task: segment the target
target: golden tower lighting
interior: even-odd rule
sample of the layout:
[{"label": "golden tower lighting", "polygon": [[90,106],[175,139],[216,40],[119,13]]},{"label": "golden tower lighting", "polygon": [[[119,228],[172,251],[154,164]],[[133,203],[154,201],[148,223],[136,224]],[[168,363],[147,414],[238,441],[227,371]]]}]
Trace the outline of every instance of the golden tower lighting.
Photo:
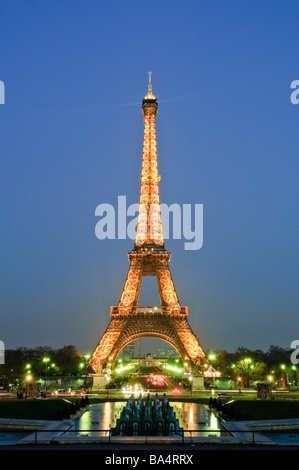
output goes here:
[{"label": "golden tower lighting", "polygon": [[[160,177],[158,171],[156,133],[156,118],[158,110],[158,99],[152,94],[151,72],[149,73],[148,93],[144,96],[142,103],[142,110],[144,121],[144,129],[142,162],[138,220],[134,247],[128,256],[130,264],[126,280],[118,305],[110,309],[111,320],[104,334],[100,340],[91,357],[90,364],[96,373],[100,373],[112,365],[125,345],[137,339],[144,337],[155,337],[166,341],[172,345],[184,359],[188,360],[190,365],[202,366],[206,361],[204,352],[192,330],[188,322],[188,308],[180,305],[169,268],[170,254],[165,248],[162,229],[160,206],[159,185]],[[143,276],[156,276],[161,306],[139,306],[138,302],[141,284]]]}]

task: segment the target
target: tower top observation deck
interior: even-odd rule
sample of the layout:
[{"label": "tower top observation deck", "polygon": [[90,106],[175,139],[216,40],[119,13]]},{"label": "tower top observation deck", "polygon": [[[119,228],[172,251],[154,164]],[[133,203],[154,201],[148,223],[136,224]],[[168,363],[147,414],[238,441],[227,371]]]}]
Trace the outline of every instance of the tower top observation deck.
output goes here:
[{"label": "tower top observation deck", "polygon": [[153,72],[148,72],[149,76],[148,93],[144,97],[142,103],[142,111],[144,115],[152,115],[152,114],[156,115],[158,111],[158,102],[157,98],[152,94],[151,73]]}]

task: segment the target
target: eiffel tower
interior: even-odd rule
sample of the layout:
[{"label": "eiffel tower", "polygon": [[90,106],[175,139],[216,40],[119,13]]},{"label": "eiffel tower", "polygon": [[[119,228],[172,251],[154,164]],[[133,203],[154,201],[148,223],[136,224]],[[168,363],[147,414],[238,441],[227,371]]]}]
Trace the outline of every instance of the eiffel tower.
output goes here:
[{"label": "eiffel tower", "polygon": [[[142,100],[142,111],[144,118],[144,130],[143,151],[139,208],[134,248],[128,255],[130,264],[127,276],[118,306],[112,306],[110,314],[111,318],[110,323],[94,351],[90,360],[90,364],[96,373],[110,370],[123,347],[134,340],[144,337],[154,337],[164,340],[172,345],[178,352],[185,363],[200,370],[206,361],[205,354],[188,322],[188,308],[180,305],[169,268],[170,254],[165,248],[162,229],[160,208],[159,185],[160,177],[158,173],[155,123],[158,110],[158,101],[152,93],[151,72],[149,72],[148,94]],[[143,276],[156,276],[161,306],[139,306],[138,302],[141,284]]]}]

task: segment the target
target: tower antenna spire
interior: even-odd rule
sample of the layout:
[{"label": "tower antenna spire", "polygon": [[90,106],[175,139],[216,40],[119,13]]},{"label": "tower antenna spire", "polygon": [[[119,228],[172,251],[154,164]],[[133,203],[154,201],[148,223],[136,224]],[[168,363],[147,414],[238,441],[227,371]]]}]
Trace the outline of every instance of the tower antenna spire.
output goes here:
[{"label": "tower antenna spire", "polygon": [[149,94],[152,94],[152,90],[151,77],[152,72],[150,71],[147,73],[149,74],[149,78],[148,91]]}]

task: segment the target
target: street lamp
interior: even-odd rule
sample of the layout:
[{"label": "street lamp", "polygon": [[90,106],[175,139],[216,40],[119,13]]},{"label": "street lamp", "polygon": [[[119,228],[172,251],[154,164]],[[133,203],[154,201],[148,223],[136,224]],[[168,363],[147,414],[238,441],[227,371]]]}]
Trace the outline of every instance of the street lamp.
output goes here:
[{"label": "street lamp", "polygon": [[288,383],[288,376],[285,364],[281,364],[280,367],[282,372],[281,373],[281,385],[284,389],[287,385]]},{"label": "street lamp", "polygon": [[47,377],[48,363],[50,360],[50,358],[48,357],[44,357],[43,359],[43,363],[44,361],[46,365],[46,369],[45,384],[45,392],[47,388]]}]

